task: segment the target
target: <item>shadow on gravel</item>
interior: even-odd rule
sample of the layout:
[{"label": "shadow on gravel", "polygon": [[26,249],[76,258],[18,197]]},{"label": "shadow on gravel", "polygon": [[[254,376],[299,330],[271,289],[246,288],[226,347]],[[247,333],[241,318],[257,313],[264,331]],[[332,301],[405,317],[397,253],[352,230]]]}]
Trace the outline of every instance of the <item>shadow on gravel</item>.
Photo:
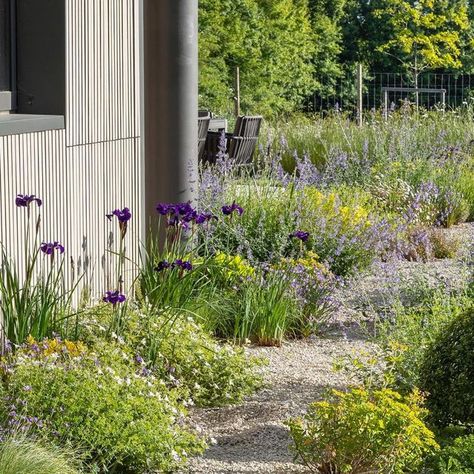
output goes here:
[{"label": "shadow on gravel", "polygon": [[288,448],[290,444],[290,438],[287,430],[284,426],[264,424],[261,424],[250,428],[238,433],[220,438],[217,445],[212,447],[205,453],[204,458],[224,462],[260,462],[264,463],[277,462],[292,462],[292,456]]}]

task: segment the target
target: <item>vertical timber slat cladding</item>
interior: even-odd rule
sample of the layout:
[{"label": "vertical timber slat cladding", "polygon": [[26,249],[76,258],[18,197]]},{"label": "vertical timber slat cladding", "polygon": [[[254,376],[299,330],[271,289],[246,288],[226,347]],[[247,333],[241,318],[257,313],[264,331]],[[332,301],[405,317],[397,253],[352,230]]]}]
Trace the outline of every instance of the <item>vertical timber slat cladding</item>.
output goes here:
[{"label": "vertical timber slat cladding", "polygon": [[139,0],[68,0],[68,67],[67,146],[138,137],[137,109],[138,49],[138,26],[137,15]]},{"label": "vertical timber slat cladding", "polygon": [[[115,289],[115,272],[119,239],[119,231],[116,219],[109,221],[105,215],[116,208],[130,207],[133,215],[126,239],[127,258],[139,263],[139,244],[143,239],[139,217],[142,211],[141,168],[140,108],[139,31],[139,0],[67,0],[66,5],[66,86],[67,90],[66,111],[66,129],[0,137],[0,242],[10,256],[14,257],[20,268],[24,267],[23,245],[25,237],[24,210],[15,208],[15,194],[35,194],[42,197],[40,239],[46,241],[60,241],[66,247],[65,258],[66,284],[71,288],[80,274],[84,275],[78,288],[87,287],[97,299],[108,289]],[[133,281],[133,265],[125,269],[126,290]]]}]

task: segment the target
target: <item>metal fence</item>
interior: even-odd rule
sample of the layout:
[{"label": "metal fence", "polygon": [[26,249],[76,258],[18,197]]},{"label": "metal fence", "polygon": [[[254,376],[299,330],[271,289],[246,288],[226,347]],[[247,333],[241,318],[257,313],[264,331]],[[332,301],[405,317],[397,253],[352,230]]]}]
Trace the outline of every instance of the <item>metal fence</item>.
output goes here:
[{"label": "metal fence", "polygon": [[[417,100],[420,107],[428,109],[441,108],[442,102],[442,90],[445,90],[445,106],[452,109],[464,106],[474,101],[474,75],[469,74],[437,73],[428,72],[419,75],[417,88],[425,90],[418,92],[405,90],[415,88],[413,76],[409,74],[393,73],[376,73],[366,74],[363,83],[363,110],[381,110],[384,106],[384,92],[387,88],[398,89],[388,91],[388,102],[391,108],[398,108],[406,101],[413,103]],[[326,112],[332,110],[341,110],[355,113],[357,89],[355,73],[338,79],[332,84],[325,88],[323,92],[315,93],[311,104],[308,104],[308,109],[317,112]]]}]

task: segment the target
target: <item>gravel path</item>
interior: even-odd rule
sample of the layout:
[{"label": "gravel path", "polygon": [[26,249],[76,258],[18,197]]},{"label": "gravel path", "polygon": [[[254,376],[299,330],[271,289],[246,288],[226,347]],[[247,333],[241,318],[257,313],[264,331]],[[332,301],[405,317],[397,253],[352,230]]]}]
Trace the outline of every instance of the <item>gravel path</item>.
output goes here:
[{"label": "gravel path", "polygon": [[[215,442],[201,458],[192,459],[185,473],[277,473],[308,472],[304,467],[294,462],[288,448],[290,441],[284,422],[290,417],[304,413],[309,403],[319,398],[324,391],[330,388],[345,388],[348,382],[343,373],[334,372],[332,366],[336,360],[347,355],[369,350],[372,346],[364,337],[365,322],[370,322],[376,313],[383,312],[398,295],[402,299],[413,297],[413,290],[422,279],[424,286],[437,286],[443,283],[451,287],[461,288],[466,280],[465,264],[460,260],[440,260],[426,263],[414,262],[394,262],[375,266],[371,272],[338,291],[336,296],[341,306],[325,333],[329,336],[288,342],[279,348],[249,347],[249,353],[265,357],[270,363],[265,369],[265,388],[239,405],[213,409],[194,409],[190,420],[202,429],[203,433]],[[463,243],[460,255],[465,256],[470,245],[474,243],[474,224],[465,224],[446,231],[460,237]]]},{"label": "gravel path", "polygon": [[332,369],[332,363],[339,357],[367,348],[367,343],[360,341],[347,341],[339,339],[310,339],[312,340],[293,341],[278,348],[249,348],[251,354],[263,356],[270,361],[265,374],[266,387],[241,405],[214,409],[199,409],[194,412],[193,419],[207,434],[215,438],[217,444],[211,447],[202,458],[192,460],[188,473],[275,473],[308,472],[302,467],[292,462],[292,457],[288,449],[290,442],[284,420],[304,412],[309,403],[319,398],[324,390],[332,387],[339,388],[346,386],[347,382],[341,373],[335,373]]}]

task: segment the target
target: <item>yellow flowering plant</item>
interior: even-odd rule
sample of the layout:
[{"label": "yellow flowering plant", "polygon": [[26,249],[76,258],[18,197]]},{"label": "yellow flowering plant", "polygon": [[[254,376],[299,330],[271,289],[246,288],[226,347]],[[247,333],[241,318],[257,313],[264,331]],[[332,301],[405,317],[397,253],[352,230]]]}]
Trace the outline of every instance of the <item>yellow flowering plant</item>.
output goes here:
[{"label": "yellow flowering plant", "polygon": [[420,472],[425,458],[439,449],[433,434],[422,421],[428,413],[423,407],[423,397],[419,391],[414,391],[405,397],[389,389],[371,391],[361,388],[355,388],[347,392],[333,390],[327,398],[311,405],[306,415],[289,421],[288,425],[294,442],[293,449],[297,458],[301,459],[313,472],[321,474],[364,474],[368,472],[402,474],[408,472]]}]

